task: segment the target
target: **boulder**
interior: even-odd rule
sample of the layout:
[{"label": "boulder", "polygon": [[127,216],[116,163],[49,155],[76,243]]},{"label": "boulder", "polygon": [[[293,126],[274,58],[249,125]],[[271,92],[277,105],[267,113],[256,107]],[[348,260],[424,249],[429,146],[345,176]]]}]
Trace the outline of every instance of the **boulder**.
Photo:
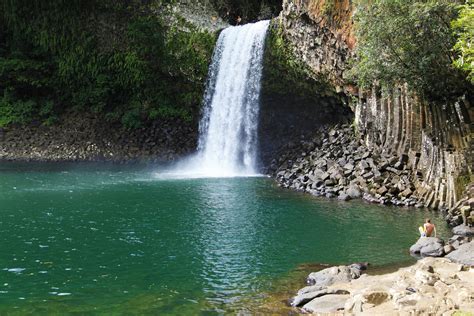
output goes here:
[{"label": "boulder", "polygon": [[439,238],[433,237],[420,237],[415,244],[410,247],[410,252],[413,254],[418,254],[422,256],[440,257],[444,255],[444,241]]},{"label": "boulder", "polygon": [[355,185],[350,185],[348,189],[346,190],[346,194],[350,196],[352,198],[360,198],[361,196],[361,192],[357,186]]},{"label": "boulder", "polygon": [[463,224],[461,225],[459,225],[453,228],[453,230],[452,230],[454,235],[466,236],[466,237],[470,236],[474,236],[474,227],[470,227]]},{"label": "boulder", "polygon": [[307,283],[311,285],[326,286],[332,285],[337,282],[347,282],[352,279],[351,268],[347,266],[337,266],[329,268],[316,272],[310,273],[307,279]]},{"label": "boulder", "polygon": [[458,263],[471,266],[474,266],[474,241],[470,242],[462,245],[457,249],[448,254],[446,257],[452,261]]},{"label": "boulder", "polygon": [[351,197],[347,194],[343,192],[340,192],[338,198],[338,200],[345,201],[347,201],[351,199]]}]

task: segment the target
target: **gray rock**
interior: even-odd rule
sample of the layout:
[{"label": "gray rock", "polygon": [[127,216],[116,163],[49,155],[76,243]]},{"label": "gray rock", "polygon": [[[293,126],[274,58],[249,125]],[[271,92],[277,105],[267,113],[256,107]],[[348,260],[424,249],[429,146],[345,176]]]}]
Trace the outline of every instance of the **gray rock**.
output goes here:
[{"label": "gray rock", "polygon": [[350,295],[325,295],[314,299],[308,303],[303,306],[304,310],[311,313],[334,313],[340,310],[343,310],[346,302],[350,297]]},{"label": "gray rock", "polygon": [[347,194],[343,192],[341,192],[340,194],[339,192],[338,200],[345,201],[347,201],[351,199],[351,197]]},{"label": "gray rock", "polygon": [[352,272],[350,267],[346,266],[337,266],[329,268],[316,272],[310,273],[307,279],[307,283],[311,285],[324,286],[328,286],[333,284],[337,282],[349,282],[352,278]]},{"label": "gray rock", "polygon": [[453,233],[453,234],[463,236],[474,236],[474,227],[470,227],[463,224],[458,226],[457,226],[452,229]]},{"label": "gray rock", "polygon": [[444,241],[439,238],[433,237],[420,237],[415,244],[410,247],[410,252],[413,254],[419,254],[423,256],[439,257],[444,255]]},{"label": "gray rock", "polygon": [[350,294],[347,290],[339,289],[333,289],[323,288],[319,287],[319,290],[302,293],[300,295],[300,293],[296,296],[290,301],[290,305],[296,307],[296,306],[300,306],[307,303],[315,298],[331,294]]},{"label": "gray rock", "polygon": [[346,194],[347,194],[352,198],[360,198],[361,196],[361,191],[359,189],[356,185],[352,185],[346,190]]},{"label": "gray rock", "polygon": [[446,258],[447,258],[454,262],[466,265],[473,266],[474,266],[474,241],[471,241],[471,242],[461,245],[458,249],[453,251],[446,256]]}]

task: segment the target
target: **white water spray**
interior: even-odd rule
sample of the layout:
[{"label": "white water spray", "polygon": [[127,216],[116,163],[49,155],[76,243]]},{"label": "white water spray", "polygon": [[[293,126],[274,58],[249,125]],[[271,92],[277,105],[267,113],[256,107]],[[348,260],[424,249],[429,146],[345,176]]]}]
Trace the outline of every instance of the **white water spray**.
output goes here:
[{"label": "white water spray", "polygon": [[198,150],[196,155],[183,164],[179,164],[174,173],[182,176],[197,177],[220,177],[256,175],[257,155],[257,138],[260,86],[265,37],[269,21],[261,21],[256,23],[230,27],[221,32],[212,58],[204,100],[203,114],[200,122]]}]

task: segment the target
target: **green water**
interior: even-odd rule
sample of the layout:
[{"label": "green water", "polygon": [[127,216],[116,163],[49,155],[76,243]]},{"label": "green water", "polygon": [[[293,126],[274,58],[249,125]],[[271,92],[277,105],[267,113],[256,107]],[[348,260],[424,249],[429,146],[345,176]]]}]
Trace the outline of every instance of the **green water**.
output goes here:
[{"label": "green water", "polygon": [[394,264],[411,260],[407,249],[416,239],[417,228],[425,216],[431,216],[437,224],[439,235],[448,236],[441,217],[418,210],[374,206],[360,202],[345,202],[329,201],[280,189],[269,178],[159,180],[151,168],[100,165],[56,164],[4,164],[0,166],[0,313],[62,314],[67,312],[121,314],[218,314],[240,311],[254,312],[294,269],[305,263],[327,263],[332,264],[368,261],[375,265]]}]

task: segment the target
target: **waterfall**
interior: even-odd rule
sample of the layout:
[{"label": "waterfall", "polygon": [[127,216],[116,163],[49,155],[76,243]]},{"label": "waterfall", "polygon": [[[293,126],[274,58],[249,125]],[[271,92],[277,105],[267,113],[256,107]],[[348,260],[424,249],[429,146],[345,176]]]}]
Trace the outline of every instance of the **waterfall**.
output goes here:
[{"label": "waterfall", "polygon": [[261,21],[256,23],[230,27],[222,31],[217,42],[209,72],[208,81],[204,98],[204,107],[199,129],[198,157],[199,169],[210,176],[249,175],[256,173],[257,155],[257,135],[259,108],[260,83],[262,74],[262,65],[265,36],[270,21]]},{"label": "waterfall", "polygon": [[160,177],[217,177],[248,176],[257,175],[258,146],[257,135],[259,108],[260,82],[262,76],[264,44],[269,21],[261,21],[256,23],[228,27],[220,33],[209,70],[208,79],[204,96],[202,117],[199,126],[199,132],[198,149],[196,154],[180,162],[170,171],[160,173]]}]

